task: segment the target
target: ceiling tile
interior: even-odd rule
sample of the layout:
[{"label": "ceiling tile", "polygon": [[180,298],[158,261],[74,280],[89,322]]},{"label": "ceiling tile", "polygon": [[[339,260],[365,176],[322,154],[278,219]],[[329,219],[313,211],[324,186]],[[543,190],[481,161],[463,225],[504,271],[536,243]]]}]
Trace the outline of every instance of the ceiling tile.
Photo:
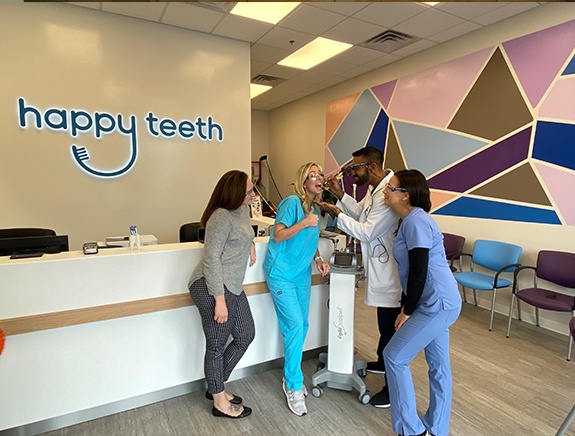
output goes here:
[{"label": "ceiling tile", "polygon": [[[316,36],[291,29],[284,28],[276,26],[257,41],[257,43],[280,48],[287,50],[291,53],[302,47],[316,38]],[[294,40],[293,44],[289,43]]]},{"label": "ceiling tile", "polygon": [[211,32],[215,27],[224,17],[224,13],[211,10],[184,3],[173,2],[169,2],[166,10],[161,20],[162,23],[204,32]]},{"label": "ceiling tile", "polygon": [[339,75],[347,71],[354,69],[356,65],[349,63],[336,60],[332,58],[314,67],[315,71],[330,73],[334,75]]},{"label": "ceiling tile", "polygon": [[437,44],[435,42],[424,39],[416,42],[400,49],[396,50],[393,54],[398,55],[396,56],[406,57],[415,53],[420,52]]},{"label": "ceiling tile", "polygon": [[222,21],[221,20],[212,32],[213,34],[250,42],[255,42],[272,29],[273,25],[271,24],[234,15],[226,15]]},{"label": "ceiling tile", "polygon": [[262,44],[257,43],[251,46],[251,59],[256,60],[262,62],[267,62],[273,64],[275,64],[286,56],[291,53],[287,50],[269,46]]},{"label": "ceiling tile", "polygon": [[493,2],[444,2],[434,7],[437,9],[468,20],[492,11],[505,5],[505,3]]},{"label": "ceiling tile", "polygon": [[351,2],[348,1],[344,2],[319,2],[307,3],[314,7],[323,9],[331,11],[346,16],[350,16],[358,12],[362,9],[366,7],[369,3],[365,2]]},{"label": "ceiling tile", "polygon": [[297,8],[287,17],[278,24],[281,27],[295,30],[316,35],[320,35],[345,19],[345,16],[321,9],[310,6],[304,3]]},{"label": "ceiling tile", "polygon": [[537,6],[537,3],[518,2],[516,3],[509,3],[493,11],[475,18],[472,21],[485,26],[489,25]]},{"label": "ceiling tile", "polygon": [[368,64],[360,66],[357,66],[350,70],[342,73],[339,75],[347,78],[347,79],[356,77],[362,74],[369,72],[373,70],[373,68],[366,66]]},{"label": "ceiling tile", "polygon": [[68,5],[72,5],[84,7],[86,8],[100,10],[100,2],[67,2]]},{"label": "ceiling tile", "polygon": [[351,63],[355,65],[362,65],[378,58],[383,54],[382,52],[362,47],[354,46],[342,53],[333,58],[336,60]]},{"label": "ceiling tile", "polygon": [[482,28],[482,26],[478,24],[468,21],[466,21],[458,25],[447,30],[440,32],[429,37],[426,39],[440,43],[455,38]]},{"label": "ceiling tile", "polygon": [[407,34],[425,38],[434,34],[462,23],[463,19],[431,8],[424,12],[394,27],[394,29]]},{"label": "ceiling tile", "polygon": [[427,10],[426,6],[417,3],[403,2],[383,2],[379,3],[372,3],[352,16],[352,17],[365,21],[390,28]]},{"label": "ceiling tile", "polygon": [[265,70],[271,67],[273,64],[270,63],[257,61],[252,59],[250,63],[251,70],[251,74],[250,72],[252,78],[257,75],[262,73]]},{"label": "ceiling tile", "polygon": [[164,3],[143,3],[115,2],[102,2],[102,10],[104,11],[152,21],[159,21],[166,4]]},{"label": "ceiling tile", "polygon": [[323,34],[322,36],[331,39],[352,44],[357,44],[362,42],[387,30],[387,28],[353,18],[348,18]]},{"label": "ceiling tile", "polygon": [[384,56],[369,62],[364,65],[364,66],[372,69],[376,69],[389,64],[398,60],[402,58],[403,57],[396,54],[384,54]]}]

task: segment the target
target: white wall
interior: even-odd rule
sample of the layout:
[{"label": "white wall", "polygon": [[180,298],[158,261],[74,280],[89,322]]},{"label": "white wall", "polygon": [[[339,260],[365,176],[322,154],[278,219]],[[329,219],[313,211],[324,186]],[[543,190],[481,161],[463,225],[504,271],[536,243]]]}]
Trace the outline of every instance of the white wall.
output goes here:
[{"label": "white wall", "polygon": [[[549,3],[542,6],[454,40],[445,43],[386,66],[378,70],[348,81],[274,110],[270,114],[270,161],[283,163],[274,168],[274,173],[283,195],[290,194],[290,185],[298,166],[307,161],[324,160],[326,104],[331,101],[385,82],[404,76],[505,41],[571,20],[575,15],[575,5],[564,3]],[[435,216],[442,230],[463,235],[467,238],[466,248],[470,250],[475,240],[482,238],[502,240],[520,245],[525,249],[520,261],[530,264],[534,263],[537,251],[543,248],[572,251],[575,238],[575,227],[545,225],[477,219]],[[568,314],[543,314],[542,325],[567,334]],[[508,314],[509,291],[502,291],[498,297],[497,311]],[[484,293],[479,304],[487,307],[492,294]],[[531,311],[524,310],[524,319],[530,319]],[[486,316],[486,329],[488,321]]]},{"label": "white wall", "polygon": [[[103,240],[106,236],[127,234],[129,225],[136,224],[141,234],[155,234],[160,243],[177,242],[179,225],[198,220],[217,180],[228,169],[250,170],[249,44],[131,18],[53,3],[1,3],[0,8],[0,52],[2,56],[2,78],[0,85],[0,227],[48,227],[70,236],[71,249],[77,249],[86,241]],[[130,171],[116,178],[96,178],[80,168],[72,158],[71,144],[83,145],[89,152],[89,166],[108,171],[120,168],[130,159],[131,142],[128,136],[113,132],[98,140],[89,132],[72,137],[69,131],[33,128],[33,115],[28,115],[26,129],[19,126],[17,103],[19,96],[43,112],[51,108],[110,113],[136,117],[138,158]],[[148,130],[145,118],[150,111],[161,119],[169,118],[177,122],[213,119],[224,131],[224,141],[174,137],[155,137]]]}]

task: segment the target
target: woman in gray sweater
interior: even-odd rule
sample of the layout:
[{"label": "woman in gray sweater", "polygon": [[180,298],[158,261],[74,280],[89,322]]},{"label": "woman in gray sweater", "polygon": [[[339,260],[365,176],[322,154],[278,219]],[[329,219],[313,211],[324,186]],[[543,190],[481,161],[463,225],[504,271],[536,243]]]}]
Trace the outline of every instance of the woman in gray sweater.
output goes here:
[{"label": "woman in gray sweater", "polygon": [[[212,414],[219,417],[242,418],[251,415],[251,408],[242,405],[242,398],[226,392],[224,384],[254,338],[255,332],[254,323],[248,302],[242,286],[248,262],[251,267],[256,260],[253,242],[254,235],[249,216],[249,207],[254,197],[253,186],[246,173],[236,170],[232,170],[223,175],[217,184],[200,221],[201,226],[205,228],[205,240],[203,258],[194,271],[188,285],[191,297],[199,311],[206,340],[206,350],[204,362],[205,375],[208,385],[205,398],[213,400]],[[230,334],[233,340],[227,344]]]}]

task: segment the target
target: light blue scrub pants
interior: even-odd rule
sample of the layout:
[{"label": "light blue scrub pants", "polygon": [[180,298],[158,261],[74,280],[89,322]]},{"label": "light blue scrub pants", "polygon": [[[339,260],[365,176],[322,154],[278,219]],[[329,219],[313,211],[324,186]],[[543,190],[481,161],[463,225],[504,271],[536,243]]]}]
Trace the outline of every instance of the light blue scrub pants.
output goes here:
[{"label": "light blue scrub pants", "polygon": [[[393,430],[400,435],[417,435],[427,430],[436,436],[448,435],[449,431],[452,397],[452,379],[449,352],[449,328],[455,321],[459,315],[461,308],[428,314],[415,310],[411,316],[394,335],[384,350],[384,358],[390,395]],[[429,369],[430,397],[429,407],[422,420],[417,413],[416,398],[409,364],[423,348]]]},{"label": "light blue scrub pants", "polygon": [[309,325],[308,320],[311,286],[311,273],[307,272],[291,280],[267,277],[267,282],[274,304],[279,323],[279,327],[284,339],[284,353],[285,357],[284,372],[287,387],[292,390],[301,390],[304,379],[301,367],[303,347]]}]

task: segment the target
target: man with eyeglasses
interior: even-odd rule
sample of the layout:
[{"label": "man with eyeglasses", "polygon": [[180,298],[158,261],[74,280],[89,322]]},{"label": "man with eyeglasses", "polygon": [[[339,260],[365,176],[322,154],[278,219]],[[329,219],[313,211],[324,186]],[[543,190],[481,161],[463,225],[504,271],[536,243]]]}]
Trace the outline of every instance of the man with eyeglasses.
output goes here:
[{"label": "man with eyeglasses", "polygon": [[[327,178],[327,188],[339,199],[335,206],[325,202],[319,203],[321,209],[329,212],[337,217],[337,227],[361,242],[362,256],[366,279],[365,294],[365,304],[377,307],[377,316],[380,335],[377,350],[378,361],[368,362],[367,371],[385,375],[385,366],[383,358],[383,350],[395,332],[395,321],[400,312],[401,288],[395,262],[391,254],[399,219],[398,215],[383,203],[383,191],[393,175],[393,171],[383,169],[383,153],[374,147],[364,147],[352,153],[353,158],[347,169],[354,178],[358,186],[369,184],[369,188],[364,198],[358,202],[344,191],[335,177]],[[379,408],[390,408],[389,392],[386,384],[382,390],[371,398],[370,404]]]}]

